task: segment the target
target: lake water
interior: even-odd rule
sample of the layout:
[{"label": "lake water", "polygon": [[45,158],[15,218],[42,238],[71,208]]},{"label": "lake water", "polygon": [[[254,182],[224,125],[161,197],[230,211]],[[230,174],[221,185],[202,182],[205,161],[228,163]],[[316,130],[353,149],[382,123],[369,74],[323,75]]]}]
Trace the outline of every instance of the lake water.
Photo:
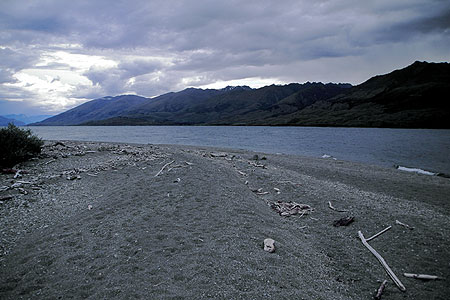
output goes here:
[{"label": "lake water", "polygon": [[118,142],[148,144],[171,144],[220,147],[251,150],[269,153],[295,154],[316,157],[320,157],[326,154],[339,159],[373,164],[390,167],[397,165],[450,174],[450,130],[406,129],[362,128],[285,127],[261,127],[245,126],[241,127],[227,126],[97,126],[92,127],[76,126],[45,126],[43,127],[29,127],[35,134],[46,140],[68,140]]}]

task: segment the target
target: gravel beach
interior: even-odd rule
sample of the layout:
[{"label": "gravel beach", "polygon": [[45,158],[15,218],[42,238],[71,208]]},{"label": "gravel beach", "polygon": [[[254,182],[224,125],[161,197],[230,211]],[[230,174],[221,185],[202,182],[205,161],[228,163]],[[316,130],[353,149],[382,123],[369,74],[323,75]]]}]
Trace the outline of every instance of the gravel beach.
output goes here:
[{"label": "gravel beach", "polygon": [[[167,145],[141,145],[62,141],[47,141],[41,157],[16,167],[22,173],[0,174],[0,299],[372,299],[382,281],[389,280],[381,299],[450,299],[450,179],[405,172],[394,169],[323,158],[257,153],[239,150]],[[358,238],[358,231],[369,237],[389,226],[393,228],[369,242],[384,259],[406,288],[405,292],[400,291],[390,279],[379,262]],[[310,210],[291,215],[281,215],[272,207],[291,202],[309,206]],[[444,279],[426,281],[404,277],[404,273],[436,275]],[[272,254],[263,250],[263,241],[267,238],[274,239],[275,250]],[[348,216],[355,220],[346,226],[333,226],[333,222]],[[396,220],[411,227],[396,224]]]}]

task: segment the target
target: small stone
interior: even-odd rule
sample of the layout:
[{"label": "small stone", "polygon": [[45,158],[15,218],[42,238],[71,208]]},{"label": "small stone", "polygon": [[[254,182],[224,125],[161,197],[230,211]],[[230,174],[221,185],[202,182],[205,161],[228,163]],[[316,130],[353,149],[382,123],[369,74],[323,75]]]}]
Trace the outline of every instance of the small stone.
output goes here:
[{"label": "small stone", "polygon": [[354,217],[352,216],[347,216],[333,222],[333,226],[337,227],[340,226],[347,226],[353,222],[354,221]]},{"label": "small stone", "polygon": [[275,244],[274,246],[275,241],[274,240],[270,238],[266,238],[264,241],[264,251],[266,251],[270,253],[273,253],[275,250]]}]

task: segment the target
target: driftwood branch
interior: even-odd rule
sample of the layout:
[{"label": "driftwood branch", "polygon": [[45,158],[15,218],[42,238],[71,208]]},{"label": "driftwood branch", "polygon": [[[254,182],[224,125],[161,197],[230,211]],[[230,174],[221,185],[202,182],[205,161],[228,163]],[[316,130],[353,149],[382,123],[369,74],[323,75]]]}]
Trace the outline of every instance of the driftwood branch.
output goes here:
[{"label": "driftwood branch", "polygon": [[400,290],[404,292],[406,289],[404,285],[402,283],[387,264],[384,259],[375,249],[370,246],[361,231],[358,231],[358,235],[361,240],[363,244],[378,260],[382,265],[388,275]]},{"label": "driftwood branch", "polygon": [[401,222],[398,220],[396,220],[396,224],[404,227],[408,229],[413,230],[414,228],[406,224]]},{"label": "driftwood branch", "polygon": [[382,295],[382,293],[383,293],[387,283],[387,280],[384,280],[378,289],[376,294],[374,298],[376,300],[380,300]]},{"label": "driftwood branch", "polygon": [[154,177],[155,177],[159,176],[166,167],[175,162],[174,160],[170,162],[165,164],[160,170]]},{"label": "driftwood branch", "polygon": [[344,210],[336,209],[336,208],[332,206],[331,201],[328,201],[328,204],[329,208],[335,211],[340,212],[346,212],[349,210]]},{"label": "driftwood branch", "polygon": [[238,173],[243,176],[247,176],[248,175],[244,172],[238,170]]},{"label": "driftwood branch", "polygon": [[13,178],[15,179],[20,178],[22,177],[21,172],[21,170],[17,170]]},{"label": "driftwood branch", "polygon": [[406,277],[411,278],[426,280],[439,280],[443,278],[434,275],[420,274],[406,273],[402,274]]},{"label": "driftwood branch", "polygon": [[388,226],[388,227],[384,229],[378,233],[374,235],[369,238],[366,239],[367,242],[373,239],[374,239],[380,235],[384,233],[390,229],[392,228],[392,226]]}]

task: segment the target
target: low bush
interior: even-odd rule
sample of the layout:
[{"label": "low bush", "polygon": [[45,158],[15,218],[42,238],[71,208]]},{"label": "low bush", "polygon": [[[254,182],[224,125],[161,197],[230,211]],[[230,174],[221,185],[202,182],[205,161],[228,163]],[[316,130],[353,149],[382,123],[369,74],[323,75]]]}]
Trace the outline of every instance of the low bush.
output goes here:
[{"label": "low bush", "polygon": [[22,129],[10,123],[6,128],[0,128],[0,167],[5,168],[11,167],[20,162],[25,161],[39,154],[44,143],[40,138],[32,134],[29,129]]}]

